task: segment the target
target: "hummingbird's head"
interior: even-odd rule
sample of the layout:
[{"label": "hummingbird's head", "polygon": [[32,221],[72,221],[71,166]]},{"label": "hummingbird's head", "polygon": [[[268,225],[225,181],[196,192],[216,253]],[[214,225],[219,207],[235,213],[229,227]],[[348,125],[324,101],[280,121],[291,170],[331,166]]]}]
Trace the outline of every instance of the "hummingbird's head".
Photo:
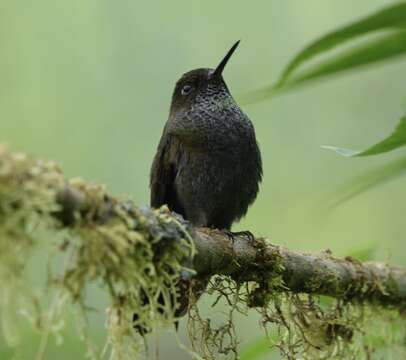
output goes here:
[{"label": "hummingbird's head", "polygon": [[201,68],[190,71],[184,74],[177,82],[173,93],[170,113],[173,115],[181,111],[189,111],[195,106],[212,106],[230,97],[229,91],[224,81],[222,74],[223,70],[239,43],[238,40],[231,48],[219,64],[215,69]]}]

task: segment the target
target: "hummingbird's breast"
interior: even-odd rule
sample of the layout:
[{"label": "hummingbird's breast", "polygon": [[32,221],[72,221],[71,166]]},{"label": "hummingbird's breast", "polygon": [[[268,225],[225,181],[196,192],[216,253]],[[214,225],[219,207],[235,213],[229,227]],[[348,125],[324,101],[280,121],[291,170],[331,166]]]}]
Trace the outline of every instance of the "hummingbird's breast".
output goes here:
[{"label": "hummingbird's breast", "polygon": [[184,133],[189,140],[194,140],[193,142],[201,147],[214,151],[232,152],[237,148],[244,148],[244,146],[255,138],[253,125],[247,116],[242,111],[230,95],[226,96],[223,94],[214,93],[209,96],[196,97],[196,101],[184,115],[182,120]]},{"label": "hummingbird's breast", "polygon": [[179,163],[179,169],[175,181],[176,193],[188,219],[197,226],[208,226],[220,228],[230,228],[232,222],[244,215],[249,205],[255,198],[258,191],[258,185],[261,175],[260,155],[255,140],[250,145],[248,141],[241,141],[239,146],[228,147],[221,143],[221,138],[211,138],[209,148],[197,150],[183,145],[183,149]]}]

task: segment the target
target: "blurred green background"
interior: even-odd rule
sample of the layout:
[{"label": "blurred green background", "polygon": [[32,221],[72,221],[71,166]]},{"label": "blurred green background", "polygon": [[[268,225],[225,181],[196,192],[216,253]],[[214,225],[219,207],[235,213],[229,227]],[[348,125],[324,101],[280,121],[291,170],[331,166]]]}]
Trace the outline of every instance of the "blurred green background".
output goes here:
[{"label": "blurred green background", "polygon": [[[225,78],[236,99],[242,99],[244,93],[275,81],[288,61],[304,46],[325,33],[393,2],[381,0],[334,1],[308,0],[238,2],[226,1],[111,1],[101,0],[39,1],[1,0],[0,8],[0,141],[8,144],[10,148],[60,163],[67,177],[81,176],[85,179],[106,184],[112,194],[130,194],[138,205],[148,204],[149,195],[148,182],[149,168],[167,116],[173,86],[182,73],[197,67],[214,67],[237,38],[243,41],[225,71]],[[325,144],[343,146],[358,149],[364,148],[386,136],[406,109],[406,63],[403,57],[393,61],[313,84],[261,103],[242,105],[254,123],[264,162],[264,179],[259,197],[237,229],[249,229],[258,235],[266,235],[274,242],[296,250],[317,251],[329,248],[338,256],[373,249],[374,258],[401,265],[406,265],[406,244],[404,235],[405,194],[405,178],[401,178],[369,191],[334,209],[327,208],[339,186],[371,168],[402,155],[402,150],[377,157],[352,159],[343,158],[319,147]],[[64,343],[58,347],[51,341],[47,359],[84,359],[83,345],[69,324]],[[255,313],[247,318],[238,319],[238,327],[242,348],[262,335]],[[189,359],[189,355],[178,348],[172,335],[159,339],[159,352],[162,359]],[[37,348],[38,336],[26,326],[22,358],[31,359]],[[102,342],[104,334],[104,313],[102,309],[91,324],[93,336]],[[39,254],[32,268],[39,279],[43,269],[43,262]],[[89,303],[98,304],[98,291],[89,291]],[[9,359],[14,351],[4,345],[1,359]],[[216,310],[209,310],[210,317],[216,317]],[[211,299],[203,299],[206,308]],[[155,359],[155,349],[150,356]]]}]

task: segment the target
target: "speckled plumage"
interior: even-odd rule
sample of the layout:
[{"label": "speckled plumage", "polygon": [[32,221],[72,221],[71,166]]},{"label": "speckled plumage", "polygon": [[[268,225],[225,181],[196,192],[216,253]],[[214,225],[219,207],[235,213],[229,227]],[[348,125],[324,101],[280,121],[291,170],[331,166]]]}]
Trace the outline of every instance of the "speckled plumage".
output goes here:
[{"label": "speckled plumage", "polygon": [[[256,141],[254,128],[250,120],[242,111],[231,95],[219,71],[211,69],[196,69],[183,75],[177,83],[173,94],[169,117],[164,129],[152,166],[150,182],[151,192],[151,206],[156,207],[167,204],[170,209],[182,215],[194,225],[225,229],[230,229],[233,222],[245,215],[249,206],[256,198],[262,176],[262,168],[260,152]],[[186,88],[190,93],[184,94]]]}]

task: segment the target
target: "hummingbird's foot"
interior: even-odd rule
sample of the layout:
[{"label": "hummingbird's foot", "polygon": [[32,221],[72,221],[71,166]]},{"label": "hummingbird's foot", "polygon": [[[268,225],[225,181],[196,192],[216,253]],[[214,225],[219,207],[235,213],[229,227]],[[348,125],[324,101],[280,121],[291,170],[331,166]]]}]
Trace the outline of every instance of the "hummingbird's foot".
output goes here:
[{"label": "hummingbird's foot", "polygon": [[229,230],[224,230],[225,235],[229,237],[232,242],[234,242],[235,237],[238,236],[242,236],[246,238],[248,242],[253,243],[255,239],[255,237],[250,231],[246,231],[232,232]]},{"label": "hummingbird's foot", "polygon": [[237,232],[233,232],[234,236],[242,236],[246,238],[248,242],[253,243],[255,240],[255,236],[249,231],[241,231]]},{"label": "hummingbird's foot", "polygon": [[223,231],[225,235],[229,238],[229,239],[234,245],[234,233],[229,230],[225,229]]}]

